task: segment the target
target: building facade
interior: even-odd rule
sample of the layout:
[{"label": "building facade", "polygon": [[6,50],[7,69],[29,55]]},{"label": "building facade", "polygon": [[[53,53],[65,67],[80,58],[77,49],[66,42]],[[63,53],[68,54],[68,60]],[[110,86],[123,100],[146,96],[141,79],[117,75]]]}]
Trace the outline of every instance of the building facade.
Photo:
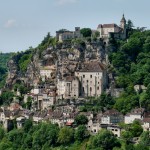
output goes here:
[{"label": "building facade", "polygon": [[124,16],[124,13],[120,22],[120,26],[117,26],[119,25],[113,23],[111,24],[99,24],[97,28],[97,31],[101,32],[100,33],[100,38],[107,39],[112,37],[122,39],[126,39],[126,20]]},{"label": "building facade", "polygon": [[83,64],[82,69],[78,70],[75,73],[75,77],[76,75],[79,79],[80,83],[80,96],[86,97],[91,96],[100,96],[103,91],[105,90],[107,83],[106,68],[102,63],[95,61],[94,62],[90,62],[86,63]]},{"label": "building facade", "polygon": [[63,99],[64,97],[64,99],[71,98],[78,98],[79,96],[79,82],[78,78],[71,76],[66,77],[64,80],[58,80],[57,87],[57,91],[58,97],[59,99]]},{"label": "building facade", "polygon": [[56,39],[60,42],[64,42],[62,41],[67,40],[75,38],[82,38],[82,34],[80,32],[80,27],[75,27],[75,31],[69,31],[65,29],[64,29],[57,31],[56,32]]}]

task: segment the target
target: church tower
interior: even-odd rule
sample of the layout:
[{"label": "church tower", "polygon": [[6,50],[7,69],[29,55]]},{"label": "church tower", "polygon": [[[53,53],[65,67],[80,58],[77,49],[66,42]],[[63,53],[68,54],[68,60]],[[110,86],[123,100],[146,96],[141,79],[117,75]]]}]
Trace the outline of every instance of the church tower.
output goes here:
[{"label": "church tower", "polygon": [[120,22],[120,26],[124,31],[126,27],[126,18],[125,20],[124,13]]}]

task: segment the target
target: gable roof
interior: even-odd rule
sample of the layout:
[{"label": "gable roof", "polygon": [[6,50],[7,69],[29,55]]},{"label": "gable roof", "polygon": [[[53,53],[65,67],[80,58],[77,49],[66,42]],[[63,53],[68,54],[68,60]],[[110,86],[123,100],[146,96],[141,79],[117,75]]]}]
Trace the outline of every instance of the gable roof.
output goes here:
[{"label": "gable roof", "polygon": [[112,28],[117,27],[119,26],[113,23],[111,24],[100,24],[99,23],[98,28]]},{"label": "gable roof", "polygon": [[92,62],[84,63],[83,62],[82,69],[81,69],[77,72],[103,72],[106,68],[107,67],[103,64],[99,62],[95,61]]},{"label": "gable roof", "polygon": [[104,115],[102,116],[115,115],[122,115],[120,112],[114,109],[110,109],[112,110],[108,110],[102,114]]}]

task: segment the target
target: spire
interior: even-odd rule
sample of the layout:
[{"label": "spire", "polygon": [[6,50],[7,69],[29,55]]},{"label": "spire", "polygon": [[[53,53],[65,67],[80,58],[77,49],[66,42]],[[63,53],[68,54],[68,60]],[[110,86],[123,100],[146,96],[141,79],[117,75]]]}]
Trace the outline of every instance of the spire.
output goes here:
[{"label": "spire", "polygon": [[124,12],[121,20],[121,22],[127,23],[126,22],[126,18],[125,20]]}]

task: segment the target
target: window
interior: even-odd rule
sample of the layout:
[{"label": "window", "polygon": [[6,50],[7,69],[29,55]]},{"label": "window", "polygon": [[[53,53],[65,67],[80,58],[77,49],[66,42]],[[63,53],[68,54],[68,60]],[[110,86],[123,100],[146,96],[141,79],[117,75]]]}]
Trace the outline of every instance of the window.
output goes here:
[{"label": "window", "polygon": [[85,78],[85,75],[83,75],[83,78]]},{"label": "window", "polygon": [[99,90],[99,87],[97,87],[97,90]]},{"label": "window", "polygon": [[88,84],[88,79],[87,82]]},{"label": "window", "polygon": [[92,87],[90,87],[90,92],[92,92]]},{"label": "window", "polygon": [[90,78],[92,78],[92,75],[90,75]]},{"label": "window", "polygon": [[82,89],[84,93],[84,86]]}]

